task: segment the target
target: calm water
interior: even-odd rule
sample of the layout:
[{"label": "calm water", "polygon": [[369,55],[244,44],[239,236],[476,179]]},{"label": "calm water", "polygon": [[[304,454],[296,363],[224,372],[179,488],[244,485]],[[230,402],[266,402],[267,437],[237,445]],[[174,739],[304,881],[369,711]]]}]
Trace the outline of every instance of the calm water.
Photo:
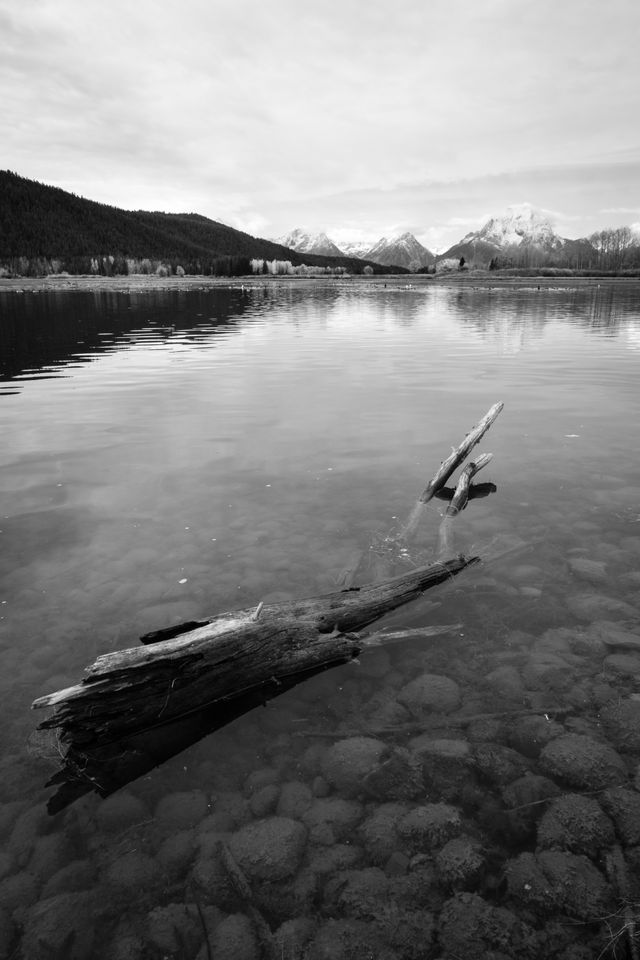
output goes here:
[{"label": "calm water", "polygon": [[[105,956],[116,956],[126,935],[150,943],[146,915],[160,904],[182,903],[196,854],[186,855],[176,875],[126,887],[128,926],[123,934],[117,884],[135,854],[159,870],[158,850],[178,828],[191,827],[188,814],[165,816],[172,795],[190,791],[190,802],[249,793],[247,778],[268,768],[279,784],[298,781],[322,796],[321,732],[375,730],[411,718],[393,697],[421,672],[447,676],[459,685],[463,715],[570,705],[575,713],[565,730],[589,731],[602,704],[593,690],[605,682],[617,698],[640,693],[639,674],[598,667],[566,675],[531,668],[530,649],[549,629],[587,629],[591,621],[616,620],[633,630],[640,621],[640,388],[640,287],[494,289],[301,287],[282,284],[262,288],[163,293],[0,294],[0,609],[2,749],[0,827],[10,842],[0,866],[0,896],[11,950],[40,920],[32,907],[69,890],[101,896]],[[471,502],[455,524],[455,548],[488,561],[387,619],[394,627],[461,622],[455,635],[394,646],[309,682],[207,738],[125,789],[126,802],[106,816],[97,796],[86,797],[57,818],[46,819],[44,782],[55,769],[55,758],[42,759],[30,739],[39,717],[29,711],[33,698],[75,682],[98,654],[134,644],[143,632],[268,598],[311,595],[337,589],[341,574],[402,521],[441,461],[488,408],[500,399],[506,407],[478,449],[495,455],[479,479],[497,485],[495,494]],[[502,850],[481,803],[453,797],[493,859],[478,890],[484,898],[508,855],[535,848],[535,837],[511,838]],[[395,571],[436,557],[443,503],[431,502],[408,554],[395,556]],[[288,916],[327,914],[321,884],[308,899],[292,897]],[[71,957],[102,956],[88,933],[68,922],[71,949]],[[502,787],[485,777],[480,786],[498,804]],[[432,913],[452,892],[434,885]],[[80,861],[82,881],[58,872]],[[273,928],[287,918],[263,908]],[[197,938],[181,956],[195,956],[202,940]],[[365,845],[359,869],[371,867]],[[415,954],[395,944],[398,958]],[[339,906],[332,916],[354,916]]]}]

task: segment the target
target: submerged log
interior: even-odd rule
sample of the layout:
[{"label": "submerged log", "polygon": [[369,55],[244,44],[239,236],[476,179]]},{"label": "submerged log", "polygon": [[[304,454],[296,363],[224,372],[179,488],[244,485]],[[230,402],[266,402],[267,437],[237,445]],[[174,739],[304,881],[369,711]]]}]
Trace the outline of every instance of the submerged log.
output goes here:
[{"label": "submerged log", "polygon": [[[453,577],[478,559],[459,556],[444,562],[436,562],[376,585],[295,601],[265,604],[256,609],[231,611],[200,622],[194,621],[145,638],[146,645],[105,654],[96,660],[80,683],[36,699],[33,708],[53,708],[54,713],[40,724],[40,730],[56,729],[61,759],[66,769],[50,783],[74,780],[76,788],[62,795],[71,799],[92,788],[104,796],[185,747],[184,733],[194,740],[320,671],[356,658],[368,641],[351,632],[362,629],[386,613],[418,597],[424,591]],[[155,743],[150,733],[178,720],[178,747]],[[189,715],[196,715],[193,726],[188,721]],[[371,645],[381,642],[378,635]]]},{"label": "submerged log", "polygon": [[[388,612],[418,597],[424,591],[451,578],[479,559],[459,554],[365,586],[347,588],[324,596],[277,603],[266,603],[172,626],[144,635],[141,646],[104,654],[89,667],[82,682],[34,700],[33,707],[54,710],[38,729],[53,732],[62,767],[48,783],[61,786],[48,808],[54,813],[83,793],[93,789],[105,796],[226,723],[325,669],[355,659],[364,647],[405,639],[407,632],[362,637],[356,634]],[[439,491],[453,471],[489,427],[503,406],[496,403],[439,471],[419,501],[419,507]],[[487,455],[469,466],[454,497],[450,516],[466,502],[471,477],[491,458]],[[454,625],[422,629],[423,635],[452,631]]]}]

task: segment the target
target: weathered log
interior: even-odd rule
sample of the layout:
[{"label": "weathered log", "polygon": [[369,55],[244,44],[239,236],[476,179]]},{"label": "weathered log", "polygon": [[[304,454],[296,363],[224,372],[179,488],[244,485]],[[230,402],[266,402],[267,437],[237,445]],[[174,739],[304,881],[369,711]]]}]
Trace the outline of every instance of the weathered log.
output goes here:
[{"label": "weathered log", "polygon": [[[40,729],[57,729],[61,759],[67,765],[66,779],[80,779],[80,793],[93,788],[105,796],[130,778],[127,766],[122,774],[120,758],[125,750],[131,754],[131,765],[137,772],[154,766],[165,748],[148,741],[148,732],[196,712],[209,711],[206,721],[217,727],[323,669],[355,658],[367,642],[350,631],[361,629],[393,609],[418,597],[425,590],[452,577],[478,559],[459,556],[445,562],[437,562],[377,585],[296,601],[263,604],[256,608],[223,613],[193,627],[194,621],[148,638],[152,643],[103,655],[88,669],[81,683],[36,699],[33,708],[54,708],[54,713],[40,724]],[[201,737],[199,720],[194,731]],[[168,756],[178,751],[169,747]],[[242,706],[238,714],[234,702]]]},{"label": "weathered log", "polygon": [[[32,707],[53,709],[53,714],[41,723],[39,729],[57,731],[56,745],[63,767],[49,782],[63,785],[49,807],[54,812],[91,788],[105,795],[176,753],[188,744],[321,670],[354,659],[363,647],[404,639],[406,634],[362,638],[355,634],[391,610],[416,598],[429,588],[449,579],[479,558],[458,555],[367,586],[347,588],[328,595],[237,610],[155,631],[141,638],[143,646],[105,654],[87,669],[85,678],[77,685],[37,698]],[[428,488],[433,496],[496,418],[503,406],[497,403],[459,446],[452,467],[440,470]],[[481,458],[465,472],[469,479],[482,464]],[[423,628],[427,635],[452,629],[452,625],[442,628]],[[162,738],[155,737],[161,727]]]}]

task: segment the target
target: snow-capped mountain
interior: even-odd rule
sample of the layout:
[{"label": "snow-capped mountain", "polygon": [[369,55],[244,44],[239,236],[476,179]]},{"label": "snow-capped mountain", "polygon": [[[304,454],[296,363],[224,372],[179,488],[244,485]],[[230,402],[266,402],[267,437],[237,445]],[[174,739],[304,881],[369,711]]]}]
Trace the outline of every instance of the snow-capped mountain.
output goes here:
[{"label": "snow-capped mountain", "polygon": [[370,242],[354,241],[340,242],[340,250],[345,256],[363,259],[367,259],[367,254],[371,247]]},{"label": "snow-capped mountain", "polygon": [[387,266],[401,266],[412,271],[416,271],[433,263],[435,259],[433,254],[418,241],[413,234],[407,232],[396,238],[382,238],[366,252],[365,258],[379,264]]},{"label": "snow-capped mountain", "polygon": [[479,230],[466,235],[460,243],[482,242],[491,244],[500,249],[527,244],[549,252],[562,248],[564,241],[557,234],[550,219],[530,204],[527,203],[509,207],[503,216],[492,218]]},{"label": "snow-capped mountain", "polygon": [[409,232],[394,238],[383,237],[373,245],[362,241],[342,242],[339,248],[325,233],[311,234],[297,227],[286,235],[278,238],[276,242],[301,253],[321,254],[327,256],[343,256],[360,258],[385,266],[399,266],[412,271],[418,270],[434,262],[434,255],[428,250]]},{"label": "snow-capped mountain", "polygon": [[277,239],[276,242],[284,246],[302,253],[307,253],[328,256],[343,256],[342,252],[325,233],[311,234],[305,231],[300,228],[296,228],[286,235]]}]

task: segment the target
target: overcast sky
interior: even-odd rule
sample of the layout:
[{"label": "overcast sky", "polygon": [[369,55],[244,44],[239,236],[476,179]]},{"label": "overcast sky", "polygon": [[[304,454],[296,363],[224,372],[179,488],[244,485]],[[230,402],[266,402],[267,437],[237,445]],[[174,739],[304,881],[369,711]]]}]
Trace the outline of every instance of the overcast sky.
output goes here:
[{"label": "overcast sky", "polygon": [[278,236],[296,226],[325,231],[335,239],[373,239],[411,229],[429,248],[439,251],[511,204],[528,202],[549,212],[562,236],[579,237],[600,228],[640,222],[640,2],[633,0],[326,0],[319,5],[296,0],[99,0],[0,0],[0,167],[124,208],[198,212],[261,236]]}]

